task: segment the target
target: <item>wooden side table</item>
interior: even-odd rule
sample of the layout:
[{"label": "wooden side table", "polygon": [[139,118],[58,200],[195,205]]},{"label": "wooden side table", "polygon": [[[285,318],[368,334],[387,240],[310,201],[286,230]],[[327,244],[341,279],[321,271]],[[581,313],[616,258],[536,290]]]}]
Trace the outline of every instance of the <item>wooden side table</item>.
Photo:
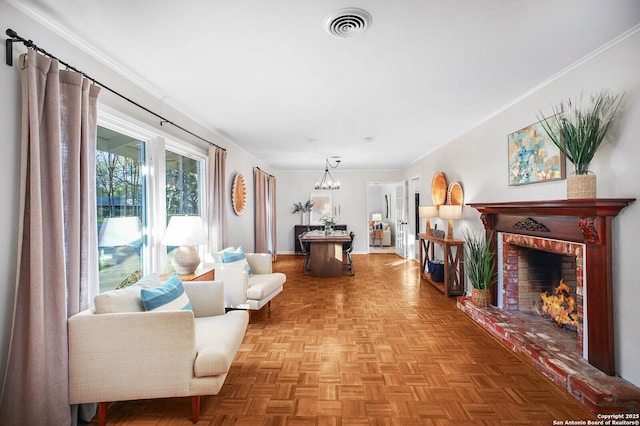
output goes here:
[{"label": "wooden side table", "polygon": [[[198,267],[194,273],[190,274],[180,274],[178,275],[181,281],[211,281],[215,280],[215,268],[211,265],[203,264]],[[160,275],[160,281],[163,282],[167,281],[173,274],[173,272],[169,272]]]},{"label": "wooden side table", "polygon": [[[465,291],[464,266],[464,241],[453,239],[444,239],[432,236],[426,233],[419,233],[420,243],[420,277],[444,293],[446,297],[463,295]],[[442,245],[444,252],[444,281],[440,283],[433,281],[427,269],[428,260],[433,260],[433,250],[428,249],[434,244]]]},{"label": "wooden side table", "polygon": [[373,229],[372,232],[372,245],[375,245],[375,241],[377,240],[379,244],[378,243],[379,247],[382,247],[383,243],[383,230],[379,229]]}]

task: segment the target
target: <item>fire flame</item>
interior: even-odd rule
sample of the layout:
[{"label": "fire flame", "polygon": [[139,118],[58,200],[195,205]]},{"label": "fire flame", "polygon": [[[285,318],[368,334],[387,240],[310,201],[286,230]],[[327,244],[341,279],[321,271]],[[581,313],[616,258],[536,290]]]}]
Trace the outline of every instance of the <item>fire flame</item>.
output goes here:
[{"label": "fire flame", "polygon": [[554,293],[546,292],[540,294],[543,303],[542,308],[542,314],[550,317],[561,326],[566,325],[574,327],[578,327],[578,318],[575,299],[570,294],[570,289],[561,278],[559,285],[554,289]]}]

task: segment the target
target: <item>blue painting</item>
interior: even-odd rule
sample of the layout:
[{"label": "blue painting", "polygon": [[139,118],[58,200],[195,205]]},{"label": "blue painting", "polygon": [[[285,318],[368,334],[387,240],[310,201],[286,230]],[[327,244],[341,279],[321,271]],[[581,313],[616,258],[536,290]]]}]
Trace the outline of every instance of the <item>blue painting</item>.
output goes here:
[{"label": "blue painting", "polygon": [[[510,134],[508,138],[509,185],[518,185],[564,179],[565,175],[565,157],[549,137],[539,122]],[[553,128],[555,116],[548,119]]]}]

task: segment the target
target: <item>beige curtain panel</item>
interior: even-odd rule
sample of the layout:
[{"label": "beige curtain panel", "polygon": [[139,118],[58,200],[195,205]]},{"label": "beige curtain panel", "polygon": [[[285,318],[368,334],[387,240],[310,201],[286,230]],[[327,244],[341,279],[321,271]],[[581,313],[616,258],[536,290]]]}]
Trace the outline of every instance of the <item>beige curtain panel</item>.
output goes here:
[{"label": "beige curtain panel", "polygon": [[254,216],[255,236],[255,252],[260,253],[268,253],[268,233],[269,229],[267,223],[267,197],[268,175],[258,168],[254,169],[255,195],[255,212]]},{"label": "beige curtain panel", "polygon": [[228,223],[226,197],[226,162],[227,152],[223,149],[216,147],[210,147],[208,155],[209,185],[208,213],[209,241],[209,252],[213,254],[227,247],[228,245]]},{"label": "beige curtain panel", "polygon": [[66,425],[75,423],[75,407],[69,407],[68,390],[68,365],[67,318],[89,306],[98,290],[97,233],[95,191],[95,166],[97,99],[101,88],[91,84],[79,73],[59,69],[58,61],[39,55],[31,49],[19,59],[22,66],[22,121],[21,192],[17,272],[13,318],[7,368],[0,401],[3,425]]}]

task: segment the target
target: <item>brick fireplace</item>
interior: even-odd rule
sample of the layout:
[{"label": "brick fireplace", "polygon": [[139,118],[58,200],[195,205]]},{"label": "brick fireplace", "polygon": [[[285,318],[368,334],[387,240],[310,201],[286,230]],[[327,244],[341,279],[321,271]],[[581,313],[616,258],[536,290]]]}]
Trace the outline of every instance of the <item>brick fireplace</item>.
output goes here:
[{"label": "brick fireplace", "polygon": [[[584,326],[587,331],[588,350],[587,359],[590,364],[609,375],[615,375],[615,366],[612,293],[613,284],[612,271],[612,222],[618,212],[636,199],[571,199],[567,200],[494,203],[474,203],[468,204],[480,212],[486,230],[493,233],[492,247],[496,250],[498,234],[506,232],[524,236],[537,237],[550,241],[555,240],[584,245],[584,277],[586,297],[585,307],[588,314]],[[493,301],[498,299],[494,293]],[[498,291],[494,285],[493,292]]]},{"label": "brick fireplace", "polygon": [[[536,368],[593,411],[599,413],[637,412],[640,407],[640,389],[616,376],[613,327],[612,222],[619,212],[636,199],[573,199],[571,200],[467,204],[478,210],[488,235],[492,235],[491,247],[498,253],[495,266],[500,278],[498,285],[492,287],[492,299],[497,306],[478,307],[467,297],[458,297],[458,306],[475,321],[508,347],[529,357]],[[559,310],[558,318],[567,313],[569,319],[566,326],[559,327],[539,314],[541,303],[547,303],[541,295],[559,294],[560,288],[563,296],[574,298],[565,311]]]}]

